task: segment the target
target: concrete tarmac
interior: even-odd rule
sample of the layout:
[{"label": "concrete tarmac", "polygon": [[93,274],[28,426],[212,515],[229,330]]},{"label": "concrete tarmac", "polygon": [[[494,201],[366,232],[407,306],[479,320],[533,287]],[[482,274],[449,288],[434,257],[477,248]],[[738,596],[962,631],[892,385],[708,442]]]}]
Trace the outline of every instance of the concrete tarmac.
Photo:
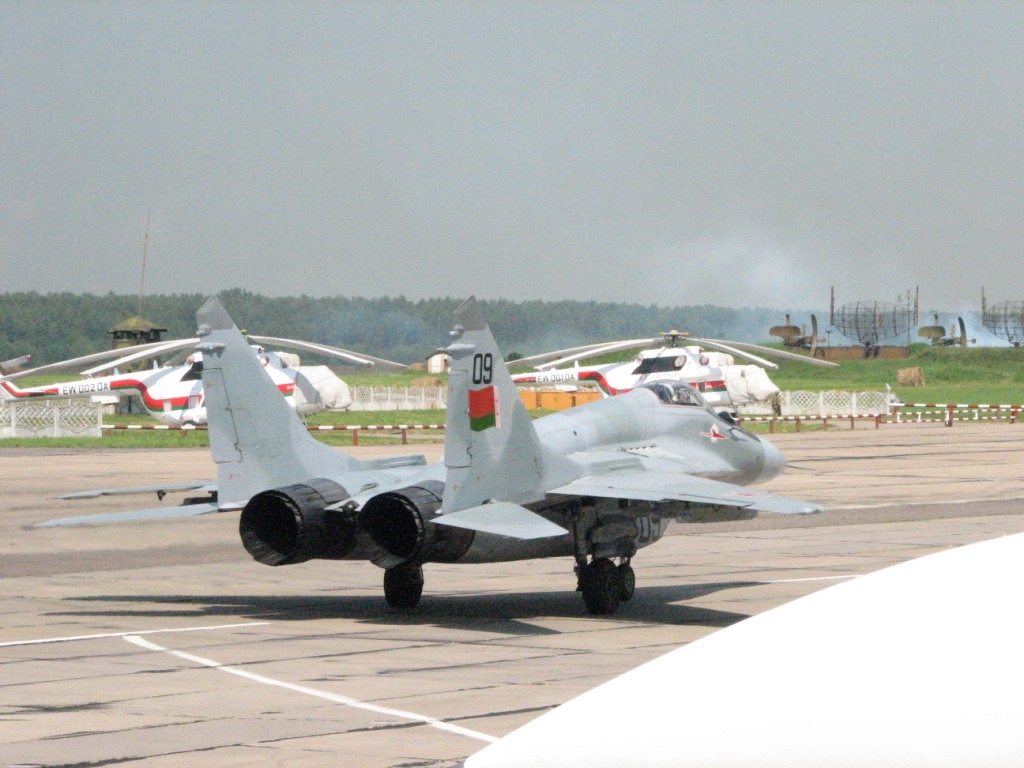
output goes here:
[{"label": "concrete tarmac", "polygon": [[[398,767],[451,765],[541,713],[639,664],[752,615],[845,579],[939,550],[1024,530],[1024,426],[991,424],[882,426],[774,436],[791,468],[765,488],[825,504],[827,512],[809,517],[764,516],[745,522],[673,526],[664,540],[638,553],[636,596],[608,618],[586,616],[568,558],[477,566],[427,565],[425,597],[414,612],[391,610],[382,598],[382,570],[363,562],[317,562],[271,569],[251,561],[238,540],[236,514],[99,527],[32,528],[54,517],[154,506],[156,497],[111,497],[74,502],[54,500],[60,492],[215,477],[206,450],[0,450],[0,766],[295,766]],[[971,605],[950,605],[950,621],[971,621]],[[360,456],[394,449],[358,448]],[[441,446],[419,448],[435,459]]]}]

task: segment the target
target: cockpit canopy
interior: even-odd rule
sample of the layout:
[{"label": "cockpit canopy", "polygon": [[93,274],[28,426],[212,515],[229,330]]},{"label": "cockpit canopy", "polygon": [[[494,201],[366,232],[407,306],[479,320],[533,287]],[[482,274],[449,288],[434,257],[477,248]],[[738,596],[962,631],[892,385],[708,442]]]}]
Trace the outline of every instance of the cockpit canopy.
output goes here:
[{"label": "cockpit canopy", "polygon": [[676,380],[664,380],[643,383],[639,388],[648,389],[655,393],[662,402],[671,405],[683,405],[700,407],[707,409],[708,405],[701,394],[689,385],[684,382]]},{"label": "cockpit canopy", "polygon": [[657,356],[641,356],[639,360],[639,364],[632,372],[633,375],[641,375],[655,373],[675,372],[680,370],[687,364],[688,358],[682,354],[677,355]]}]

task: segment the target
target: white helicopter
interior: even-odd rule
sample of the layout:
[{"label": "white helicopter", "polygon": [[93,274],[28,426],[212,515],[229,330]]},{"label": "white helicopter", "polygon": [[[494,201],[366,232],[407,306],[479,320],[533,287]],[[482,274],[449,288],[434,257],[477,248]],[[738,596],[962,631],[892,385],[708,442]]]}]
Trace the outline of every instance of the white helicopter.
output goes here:
[{"label": "white helicopter", "polygon": [[[731,409],[743,404],[775,401],[780,390],[769,378],[764,368],[777,369],[777,365],[754,353],[795,360],[823,367],[836,367],[835,363],[750,343],[696,338],[674,330],[657,337],[596,343],[518,359],[510,365],[535,365],[534,372],[512,375],[516,384],[564,386],[583,383],[596,385],[605,396],[622,394],[644,383],[661,379],[683,381],[702,393],[711,407]],[[579,366],[580,360],[640,347],[656,347],[643,350],[631,360],[591,366]],[[757,365],[736,365],[734,356],[746,357]],[[569,368],[553,367],[564,363],[575,363]]]},{"label": "white helicopter", "polygon": [[[97,353],[0,377],[0,397],[9,400],[26,400],[87,397],[110,398],[110,403],[125,395],[139,395],[147,412],[161,422],[175,426],[207,424],[202,377],[203,362],[201,353],[189,351],[183,362],[121,374],[116,369],[159,356],[193,349],[199,340],[192,338],[159,342]],[[349,387],[326,366],[301,366],[296,355],[265,350],[264,344],[301,349],[363,366],[373,366],[388,370],[401,370],[406,366],[379,358],[325,345],[283,338],[249,335],[250,345],[265,371],[292,407],[302,416],[324,410],[344,410],[352,405]],[[107,361],[81,372],[86,378],[21,389],[12,382],[16,378],[52,371],[73,369],[103,360]],[[112,375],[95,376],[109,370],[116,371]]]}]

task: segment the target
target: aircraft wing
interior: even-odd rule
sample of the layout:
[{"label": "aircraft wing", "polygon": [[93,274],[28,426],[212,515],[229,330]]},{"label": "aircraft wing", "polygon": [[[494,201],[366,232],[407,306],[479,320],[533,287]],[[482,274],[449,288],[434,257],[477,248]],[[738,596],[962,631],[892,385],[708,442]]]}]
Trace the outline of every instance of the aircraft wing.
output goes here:
[{"label": "aircraft wing", "polygon": [[45,527],[91,525],[107,524],[203,515],[220,511],[217,503],[202,503],[144,509],[121,512],[89,515],[56,519],[39,523],[34,527]]},{"label": "aircraft wing", "polygon": [[783,514],[808,514],[824,511],[819,505],[757,489],[660,469],[630,469],[606,474],[584,476],[549,492],[556,494],[630,499],[657,502],[688,502],[698,505],[741,507],[753,512],[765,512]]},{"label": "aircraft wing", "polygon": [[170,484],[89,490],[62,495],[58,498],[66,500],[73,499],[94,498],[111,495],[128,495],[146,493],[156,493],[160,499],[167,493],[189,491],[194,490],[211,493],[215,492],[217,488],[216,483],[212,481],[199,481],[190,483]]},{"label": "aircraft wing", "polygon": [[106,496],[130,495],[145,493],[155,493],[161,501],[167,493],[197,491],[209,493],[209,500],[186,499],[185,503],[175,506],[167,506],[111,513],[103,513],[55,519],[39,523],[35,527],[69,526],[110,524],[148,520],[196,516],[219,511],[227,511],[229,507],[219,505],[216,501],[217,484],[211,480],[186,483],[99,489],[70,493],[57,497],[63,500],[73,500]]}]

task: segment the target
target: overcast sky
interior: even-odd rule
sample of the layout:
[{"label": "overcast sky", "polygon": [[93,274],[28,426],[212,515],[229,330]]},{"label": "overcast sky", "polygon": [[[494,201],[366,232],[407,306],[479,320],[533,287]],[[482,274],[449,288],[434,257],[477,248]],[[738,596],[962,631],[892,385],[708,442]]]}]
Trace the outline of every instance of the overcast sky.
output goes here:
[{"label": "overcast sky", "polygon": [[977,310],[983,285],[991,302],[1024,299],[1024,2],[651,2],[249,2],[0,2],[0,291],[137,292],[149,212],[147,293],[208,292],[235,286],[266,294],[547,299],[792,308],[827,308],[832,284],[839,302],[894,299],[919,285],[923,308]]}]

